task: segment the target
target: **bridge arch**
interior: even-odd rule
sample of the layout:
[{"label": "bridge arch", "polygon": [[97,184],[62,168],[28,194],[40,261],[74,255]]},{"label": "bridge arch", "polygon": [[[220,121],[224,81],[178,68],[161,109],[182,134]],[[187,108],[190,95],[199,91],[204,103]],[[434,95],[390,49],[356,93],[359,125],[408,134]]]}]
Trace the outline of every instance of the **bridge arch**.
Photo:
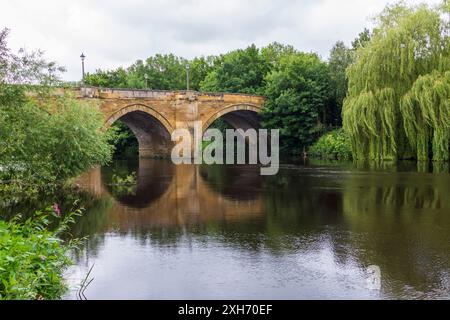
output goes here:
[{"label": "bridge arch", "polygon": [[125,115],[132,112],[140,111],[148,114],[156,119],[161,122],[161,123],[166,129],[169,133],[173,131],[173,128],[168,120],[160,113],[154,109],[150,107],[143,104],[134,104],[123,107],[109,116],[105,123],[106,128],[109,128],[114,122],[118,120]]},{"label": "bridge arch", "polygon": [[159,112],[152,108],[142,104],[134,104],[123,107],[109,116],[105,123],[105,129],[109,128],[113,123],[119,120],[129,127],[138,141],[139,147],[139,157],[165,157],[169,156],[172,148],[171,133],[173,129],[168,120]]},{"label": "bridge arch", "polygon": [[262,111],[262,107],[252,104],[233,104],[220,109],[206,120],[203,123],[203,133],[212,125],[214,121],[221,118],[224,120],[236,129],[242,129],[246,130],[251,128],[258,129],[260,125],[259,124],[259,115]]}]

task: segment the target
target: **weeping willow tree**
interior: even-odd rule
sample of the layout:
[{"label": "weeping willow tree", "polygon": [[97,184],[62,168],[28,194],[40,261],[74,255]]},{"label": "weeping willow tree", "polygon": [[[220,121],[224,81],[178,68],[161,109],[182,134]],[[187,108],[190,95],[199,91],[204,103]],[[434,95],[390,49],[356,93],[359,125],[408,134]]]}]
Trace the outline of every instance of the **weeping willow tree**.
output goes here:
[{"label": "weeping willow tree", "polygon": [[450,116],[450,47],[449,43],[450,27],[450,2],[446,0],[438,7],[431,8],[425,5],[409,7],[402,3],[387,7],[376,19],[377,26],[374,30],[372,40],[365,46],[357,50],[355,63],[348,68],[349,87],[348,94],[343,107],[343,124],[351,139],[354,159],[391,160],[413,158],[424,160],[449,160]]}]

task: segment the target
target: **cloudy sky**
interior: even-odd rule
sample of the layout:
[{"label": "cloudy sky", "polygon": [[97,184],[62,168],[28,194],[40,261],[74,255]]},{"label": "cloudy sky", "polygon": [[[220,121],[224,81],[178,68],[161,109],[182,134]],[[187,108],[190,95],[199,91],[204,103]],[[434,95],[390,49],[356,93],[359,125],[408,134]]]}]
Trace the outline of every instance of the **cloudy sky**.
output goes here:
[{"label": "cloudy sky", "polygon": [[[224,53],[237,48],[243,48],[253,43],[260,47],[274,41],[290,44],[301,50],[318,52],[322,57],[326,58],[331,47],[337,40],[342,40],[349,44],[364,27],[371,27],[370,17],[381,11],[386,4],[394,2],[387,0],[146,0],[73,0],[69,1],[53,0],[30,1],[26,0],[1,0],[0,21],[0,28],[7,27],[11,29],[9,44],[15,50],[21,47],[44,50],[48,59],[57,61],[68,69],[63,78],[67,80],[78,80],[80,76],[80,55],[83,51],[86,56],[86,71],[91,72],[98,68],[105,69],[128,65],[138,59],[143,59],[156,53],[171,53],[188,58],[203,55]],[[409,0],[410,4],[424,2],[431,4],[439,3],[441,0]]]}]

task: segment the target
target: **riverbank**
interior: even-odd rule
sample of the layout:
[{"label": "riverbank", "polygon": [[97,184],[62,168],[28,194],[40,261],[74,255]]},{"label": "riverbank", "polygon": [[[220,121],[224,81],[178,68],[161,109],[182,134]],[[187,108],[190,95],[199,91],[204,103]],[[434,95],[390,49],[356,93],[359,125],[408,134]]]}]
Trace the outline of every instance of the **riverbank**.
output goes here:
[{"label": "riverbank", "polygon": [[81,211],[76,211],[62,217],[60,207],[56,204],[43,211],[37,211],[30,217],[26,219],[19,215],[8,221],[0,220],[0,300],[50,300],[59,299],[68,290],[63,276],[64,271],[73,263],[69,258],[69,253],[78,246],[78,241],[73,240],[65,241],[61,239],[62,234],[67,230],[70,224],[75,222],[74,217],[80,215]]}]

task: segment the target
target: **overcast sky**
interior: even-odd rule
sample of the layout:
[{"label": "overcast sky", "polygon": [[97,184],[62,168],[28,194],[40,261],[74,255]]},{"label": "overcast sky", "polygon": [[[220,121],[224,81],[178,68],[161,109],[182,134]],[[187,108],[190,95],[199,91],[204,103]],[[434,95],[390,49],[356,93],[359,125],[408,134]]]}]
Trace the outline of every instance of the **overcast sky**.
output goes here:
[{"label": "overcast sky", "polygon": [[[26,1],[22,0],[1,0],[0,11],[0,28],[7,27],[11,29],[9,44],[15,51],[21,47],[44,50],[48,59],[57,61],[69,71],[62,77],[66,80],[77,80],[81,77],[80,56],[82,51],[86,56],[86,71],[91,72],[98,68],[105,69],[129,65],[135,61],[157,53],[171,53],[188,58],[203,55],[218,54],[245,47],[253,43],[260,47],[274,41],[290,44],[300,50],[317,52],[326,59],[331,46],[340,39],[348,44],[366,27],[371,27],[370,17],[381,11],[386,4],[394,2],[387,0],[205,0],[74,0],[69,1],[53,0]],[[424,2],[431,4],[439,3],[441,0],[409,0],[410,4]]]}]

